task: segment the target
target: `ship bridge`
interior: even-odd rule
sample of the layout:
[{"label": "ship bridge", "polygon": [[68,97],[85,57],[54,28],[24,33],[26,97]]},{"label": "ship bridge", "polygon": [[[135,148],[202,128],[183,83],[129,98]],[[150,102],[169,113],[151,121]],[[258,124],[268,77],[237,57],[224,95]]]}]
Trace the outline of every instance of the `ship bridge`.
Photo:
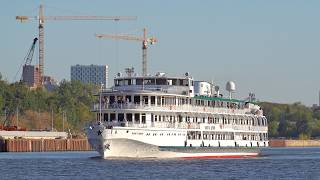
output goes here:
[{"label": "ship bridge", "polygon": [[192,97],[194,96],[194,83],[193,78],[188,74],[190,73],[186,73],[184,77],[168,77],[163,73],[157,73],[156,75],[152,76],[122,76],[119,72],[116,78],[115,76],[113,90],[120,91],[142,91],[140,90],[149,91],[155,91],[173,94],[186,95]]}]

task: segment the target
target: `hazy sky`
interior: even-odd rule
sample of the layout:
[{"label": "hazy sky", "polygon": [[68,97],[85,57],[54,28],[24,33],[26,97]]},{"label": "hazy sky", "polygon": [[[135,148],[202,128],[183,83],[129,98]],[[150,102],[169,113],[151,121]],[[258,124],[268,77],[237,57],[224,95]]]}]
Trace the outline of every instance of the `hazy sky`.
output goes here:
[{"label": "hazy sky", "polygon": [[[142,27],[147,27],[151,35],[158,38],[158,43],[148,49],[148,60],[149,72],[164,71],[172,75],[181,75],[188,71],[197,79],[213,81],[224,89],[227,81],[232,80],[236,82],[237,88],[236,97],[241,98],[247,97],[248,92],[255,92],[257,98],[263,101],[290,103],[299,101],[307,105],[318,103],[318,92],[320,88],[319,72],[320,62],[320,1],[315,0],[301,1],[290,0],[258,1],[241,0],[227,1],[216,1],[212,0],[190,1],[183,0],[179,1],[167,0],[155,1],[145,0],[129,1],[119,0],[115,1],[71,0],[39,1],[1,0],[0,13],[0,72],[8,81],[12,81],[32,42],[33,38],[37,36],[37,21],[29,21],[22,24],[14,19],[16,15],[37,16],[39,3],[44,3],[46,15],[77,15],[138,16],[138,21],[47,21],[45,25],[45,74],[54,76],[57,80],[70,79],[70,66],[77,64],[108,64],[110,68],[110,82],[116,72],[121,71],[126,67],[133,66],[139,74],[141,70],[141,43],[133,41],[117,41],[109,39],[98,39],[94,37],[94,33],[124,33],[142,35]],[[33,63],[37,62],[38,56],[36,51]],[[15,79],[20,79],[21,73]]]}]

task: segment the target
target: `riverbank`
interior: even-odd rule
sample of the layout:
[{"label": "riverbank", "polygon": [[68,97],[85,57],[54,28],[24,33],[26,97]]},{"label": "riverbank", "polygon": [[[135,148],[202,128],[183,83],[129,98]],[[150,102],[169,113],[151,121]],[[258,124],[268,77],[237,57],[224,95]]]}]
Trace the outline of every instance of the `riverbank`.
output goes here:
[{"label": "riverbank", "polygon": [[272,147],[320,147],[320,140],[296,140],[278,139],[273,139],[269,140],[269,146]]}]

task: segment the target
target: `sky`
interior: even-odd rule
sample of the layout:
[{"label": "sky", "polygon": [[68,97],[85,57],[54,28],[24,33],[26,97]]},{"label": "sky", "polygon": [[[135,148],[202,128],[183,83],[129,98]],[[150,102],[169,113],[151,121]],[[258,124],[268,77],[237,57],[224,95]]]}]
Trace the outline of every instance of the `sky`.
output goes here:
[{"label": "sky", "polygon": [[[142,35],[142,29],[146,27],[150,36],[159,39],[155,45],[149,46],[148,53],[148,72],[152,74],[159,72],[165,72],[169,75],[179,76],[188,71],[196,80],[212,81],[224,90],[226,82],[231,80],[235,82],[237,90],[234,96],[241,99],[247,97],[249,92],[254,92],[259,100],[280,103],[288,103],[301,102],[306,105],[311,106],[319,101],[318,95],[320,88],[320,22],[320,1],[314,0],[305,1],[295,0],[275,0],[263,1],[241,0],[225,1],[211,0],[191,1],[185,0],[163,0],[159,1],[141,0],[132,1],[119,0],[115,1],[105,0],[54,0],[32,0],[28,1],[14,0],[0,0],[0,71],[3,77],[10,82],[20,80],[21,72],[17,73],[31,45],[33,38],[38,35],[37,21],[33,20],[21,23],[15,20],[15,16],[20,15],[37,16],[39,4],[43,4],[46,16],[92,15],[107,16],[137,16],[137,21],[45,21],[45,74],[52,76],[59,81],[63,79],[70,80],[70,66],[77,64],[109,64],[110,83],[116,73],[127,67],[134,67],[137,73],[141,72],[142,51],[140,42],[105,39],[98,39],[93,35],[97,33]],[[35,51],[33,63],[37,63],[39,53]]]}]

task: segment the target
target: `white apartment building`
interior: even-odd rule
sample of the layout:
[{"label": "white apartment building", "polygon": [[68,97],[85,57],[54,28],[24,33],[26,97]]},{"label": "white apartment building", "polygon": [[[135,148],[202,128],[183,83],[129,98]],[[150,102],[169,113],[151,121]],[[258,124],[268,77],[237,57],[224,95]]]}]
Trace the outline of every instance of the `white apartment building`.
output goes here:
[{"label": "white apartment building", "polygon": [[108,87],[108,65],[94,65],[90,64],[92,65],[77,65],[71,66],[71,80],[78,80],[82,82],[83,83],[90,84],[88,83],[99,85],[102,83],[105,87]]}]

